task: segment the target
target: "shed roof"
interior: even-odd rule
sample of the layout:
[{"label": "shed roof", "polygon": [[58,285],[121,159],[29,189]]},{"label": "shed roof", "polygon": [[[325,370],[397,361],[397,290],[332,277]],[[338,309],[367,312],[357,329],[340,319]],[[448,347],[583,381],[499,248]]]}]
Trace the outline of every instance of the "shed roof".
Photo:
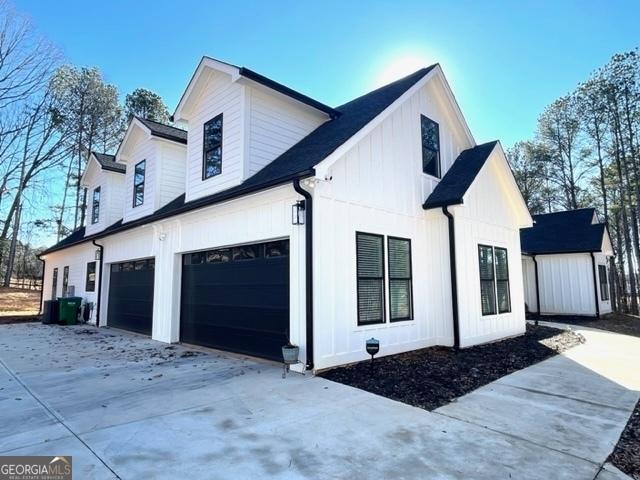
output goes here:
[{"label": "shed roof", "polygon": [[423,209],[430,209],[459,204],[463,203],[463,197],[488,159],[498,142],[492,141],[487,143],[475,146],[461,152],[451,167],[426,200],[423,205]]}]

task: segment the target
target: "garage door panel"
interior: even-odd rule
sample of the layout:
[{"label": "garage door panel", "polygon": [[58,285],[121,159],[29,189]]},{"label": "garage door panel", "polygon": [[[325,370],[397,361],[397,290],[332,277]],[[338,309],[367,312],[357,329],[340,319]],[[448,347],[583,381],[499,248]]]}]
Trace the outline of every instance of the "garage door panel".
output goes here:
[{"label": "garage door panel", "polygon": [[[289,270],[288,241],[281,241],[278,253],[285,252],[283,256],[267,256],[271,250],[264,244],[248,245],[246,250],[258,258],[233,260],[231,255],[224,256],[217,251],[201,252],[185,258],[183,263],[182,288],[181,341],[275,359],[281,359],[281,346],[288,341],[289,321]],[[206,258],[219,259],[224,257],[227,261],[207,263]]]},{"label": "garage door panel", "polygon": [[153,296],[154,286],[154,259],[140,261],[112,264],[109,287],[108,326],[119,328],[151,336],[152,328]]}]

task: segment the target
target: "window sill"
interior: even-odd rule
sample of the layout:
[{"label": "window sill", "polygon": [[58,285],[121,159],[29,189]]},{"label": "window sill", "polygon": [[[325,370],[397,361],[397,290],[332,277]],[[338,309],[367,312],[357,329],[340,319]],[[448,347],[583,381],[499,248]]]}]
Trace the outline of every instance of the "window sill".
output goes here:
[{"label": "window sill", "polygon": [[374,330],[379,330],[382,328],[399,328],[405,326],[412,326],[416,325],[416,318],[411,320],[407,320],[388,322],[379,323],[373,324],[361,325],[352,330],[352,333],[357,333],[365,331]]},{"label": "window sill", "polygon": [[438,182],[441,181],[442,177],[438,177],[424,172],[422,172],[422,176],[427,178],[431,180],[434,180]]}]

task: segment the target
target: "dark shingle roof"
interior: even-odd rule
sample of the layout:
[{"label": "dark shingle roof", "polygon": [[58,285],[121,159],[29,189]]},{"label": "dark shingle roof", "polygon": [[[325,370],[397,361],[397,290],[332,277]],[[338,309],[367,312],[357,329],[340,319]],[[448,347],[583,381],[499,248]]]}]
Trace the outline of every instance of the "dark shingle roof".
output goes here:
[{"label": "dark shingle roof", "polygon": [[604,234],[606,230],[606,224],[602,223],[592,224],[595,208],[583,208],[585,209],[572,210],[547,214],[534,215],[534,226],[529,228],[521,229],[520,233],[522,253],[533,254],[596,252],[601,251]]},{"label": "dark shingle roof", "polygon": [[141,122],[150,130],[152,135],[174,141],[180,143],[187,144],[187,131],[182,129],[140,117],[135,117]]},{"label": "dark shingle roof", "polygon": [[498,142],[494,141],[479,145],[463,151],[454,162],[452,166],[441,180],[423,205],[423,209],[430,209],[459,204],[463,203],[463,197],[471,185],[483,166]]},{"label": "dark shingle roof", "polygon": [[102,169],[119,173],[126,173],[126,164],[116,163],[114,155],[95,152],[91,152],[95,157],[100,165]]},{"label": "dark shingle roof", "polygon": [[[304,138],[258,172],[239,185],[209,196],[194,200],[187,203],[183,194],[149,216],[124,224],[120,221],[101,232],[76,241],[80,243],[153,222],[157,220],[225,201],[268,188],[284,184],[298,178],[303,178],[314,174],[313,168],[381,113],[436,66],[432,65],[399,80],[366,94],[335,109],[339,115],[321,125]],[[138,118],[152,130],[152,124],[183,132],[186,141],[186,131]],[[70,245],[58,243],[40,254],[47,254]]]}]

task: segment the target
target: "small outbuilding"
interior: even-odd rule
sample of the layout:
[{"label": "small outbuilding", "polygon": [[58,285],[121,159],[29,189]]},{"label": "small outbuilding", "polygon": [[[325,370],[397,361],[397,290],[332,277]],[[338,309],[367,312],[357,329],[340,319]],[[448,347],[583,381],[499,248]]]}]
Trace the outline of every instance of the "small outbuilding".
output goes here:
[{"label": "small outbuilding", "polygon": [[525,305],[528,312],[544,315],[580,315],[597,317],[612,312],[610,272],[610,260],[614,254],[608,229],[605,223],[600,222],[594,208],[580,209],[533,216],[534,222],[533,227],[521,229],[522,268],[524,279]]}]

